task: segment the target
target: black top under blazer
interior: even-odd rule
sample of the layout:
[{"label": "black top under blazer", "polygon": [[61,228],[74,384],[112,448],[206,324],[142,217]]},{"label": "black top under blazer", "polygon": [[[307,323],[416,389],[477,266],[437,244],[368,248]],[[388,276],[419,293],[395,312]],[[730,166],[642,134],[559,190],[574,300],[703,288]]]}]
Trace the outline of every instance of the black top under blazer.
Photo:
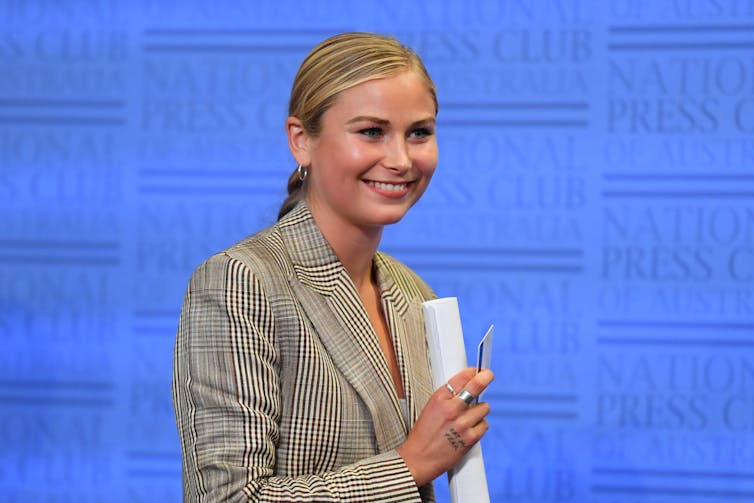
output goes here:
[{"label": "black top under blazer", "polygon": [[[173,376],[173,398],[182,450],[184,501],[355,502],[428,502],[434,500],[431,483],[418,489],[396,448],[405,441],[408,430],[387,364],[375,333],[355,287],[303,202],[276,224],[210,258],[194,272],[185,296],[175,348]],[[394,345],[412,425],[433,391],[420,303],[435,297],[431,290],[416,274],[394,259],[378,251],[374,263],[384,313]]]}]

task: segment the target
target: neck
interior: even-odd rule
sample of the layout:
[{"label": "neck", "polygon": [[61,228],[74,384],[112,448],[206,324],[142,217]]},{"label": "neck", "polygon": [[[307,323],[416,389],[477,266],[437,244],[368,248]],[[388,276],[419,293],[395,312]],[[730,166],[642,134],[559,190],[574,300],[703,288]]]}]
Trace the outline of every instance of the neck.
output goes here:
[{"label": "neck", "polygon": [[315,206],[309,206],[314,219],[323,235],[333,249],[336,255],[343,265],[351,279],[359,291],[371,285],[372,277],[372,267],[373,259],[380,241],[383,229],[381,226],[366,228],[359,227],[341,219],[328,212],[319,211]]}]

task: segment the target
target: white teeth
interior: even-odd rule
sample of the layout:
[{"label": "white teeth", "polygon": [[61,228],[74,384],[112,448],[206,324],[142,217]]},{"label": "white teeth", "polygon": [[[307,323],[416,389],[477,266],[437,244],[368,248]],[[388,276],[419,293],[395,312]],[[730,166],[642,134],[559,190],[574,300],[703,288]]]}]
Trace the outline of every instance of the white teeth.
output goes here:
[{"label": "white teeth", "polygon": [[407,185],[406,183],[392,184],[385,183],[372,181],[367,181],[368,184],[376,188],[387,191],[398,192],[406,189]]}]

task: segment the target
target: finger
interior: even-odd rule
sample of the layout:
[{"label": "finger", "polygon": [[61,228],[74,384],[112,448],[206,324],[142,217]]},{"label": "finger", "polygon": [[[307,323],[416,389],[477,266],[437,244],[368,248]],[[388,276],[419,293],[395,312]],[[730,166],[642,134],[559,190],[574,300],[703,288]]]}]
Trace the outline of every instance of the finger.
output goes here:
[{"label": "finger", "polygon": [[[455,397],[460,390],[462,386],[457,379],[455,380],[452,377],[451,379],[438,388],[435,392],[435,395],[444,399],[449,399]],[[455,386],[453,383],[455,382]]]},{"label": "finger", "polygon": [[440,389],[441,392],[443,388],[448,391],[450,397],[454,396],[457,394],[457,390],[448,382],[446,382]]},{"label": "finger", "polygon": [[[469,367],[452,376],[448,381],[448,384],[455,390],[455,394],[461,391],[468,382],[473,378],[476,371],[473,367]],[[448,393],[449,398],[453,396]]]},{"label": "finger", "polygon": [[[484,391],[494,378],[494,374],[490,370],[484,369],[477,374],[471,379],[465,383],[463,389],[458,391],[456,397],[463,396],[462,394],[464,390],[476,398]],[[465,400],[458,399],[462,402]]]},{"label": "finger", "polygon": [[472,427],[476,425],[481,421],[483,421],[490,411],[490,407],[488,403],[484,402],[468,407],[467,411],[466,411],[461,414],[458,419],[462,424],[468,427]]},{"label": "finger", "polygon": [[469,433],[472,437],[476,439],[476,441],[480,440],[489,429],[489,423],[484,419],[469,429]]}]

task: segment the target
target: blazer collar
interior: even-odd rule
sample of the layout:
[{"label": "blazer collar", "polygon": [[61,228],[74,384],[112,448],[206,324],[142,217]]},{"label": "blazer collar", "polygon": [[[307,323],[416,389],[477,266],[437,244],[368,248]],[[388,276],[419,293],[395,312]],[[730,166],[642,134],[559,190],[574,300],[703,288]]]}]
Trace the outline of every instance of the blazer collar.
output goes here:
[{"label": "blazer collar", "polygon": [[433,391],[428,356],[422,305],[423,298],[409,298],[395,279],[406,275],[394,270],[395,265],[387,256],[378,252],[375,258],[378,282],[381,293],[383,310],[391,333],[405,391],[411,425],[416,420]]},{"label": "blazer collar", "polygon": [[[300,282],[325,296],[331,296],[338,287],[342,287],[344,274],[357,296],[354,286],[344,267],[317,225],[306,203],[302,201],[278,223],[295,275]],[[374,262],[378,286],[382,296],[382,301],[390,303],[400,316],[405,316],[411,303],[396,283],[393,276],[388,258],[382,252],[377,251]]]},{"label": "blazer collar", "polygon": [[[289,277],[290,284],[302,307],[337,368],[355,389],[370,411],[374,426],[380,452],[398,447],[405,439],[407,432],[391,376],[377,338],[355,287],[343,266],[317,226],[306,204],[301,202],[277,224],[293,266],[293,275]],[[411,368],[412,364],[401,365],[401,361],[413,356],[413,351],[404,349],[404,341],[407,328],[405,318],[409,303],[385,267],[384,258],[378,254],[375,261],[384,310],[393,338],[401,369]],[[410,389],[406,389],[411,415],[415,420],[417,408]],[[403,374],[404,385],[412,380]]]}]

